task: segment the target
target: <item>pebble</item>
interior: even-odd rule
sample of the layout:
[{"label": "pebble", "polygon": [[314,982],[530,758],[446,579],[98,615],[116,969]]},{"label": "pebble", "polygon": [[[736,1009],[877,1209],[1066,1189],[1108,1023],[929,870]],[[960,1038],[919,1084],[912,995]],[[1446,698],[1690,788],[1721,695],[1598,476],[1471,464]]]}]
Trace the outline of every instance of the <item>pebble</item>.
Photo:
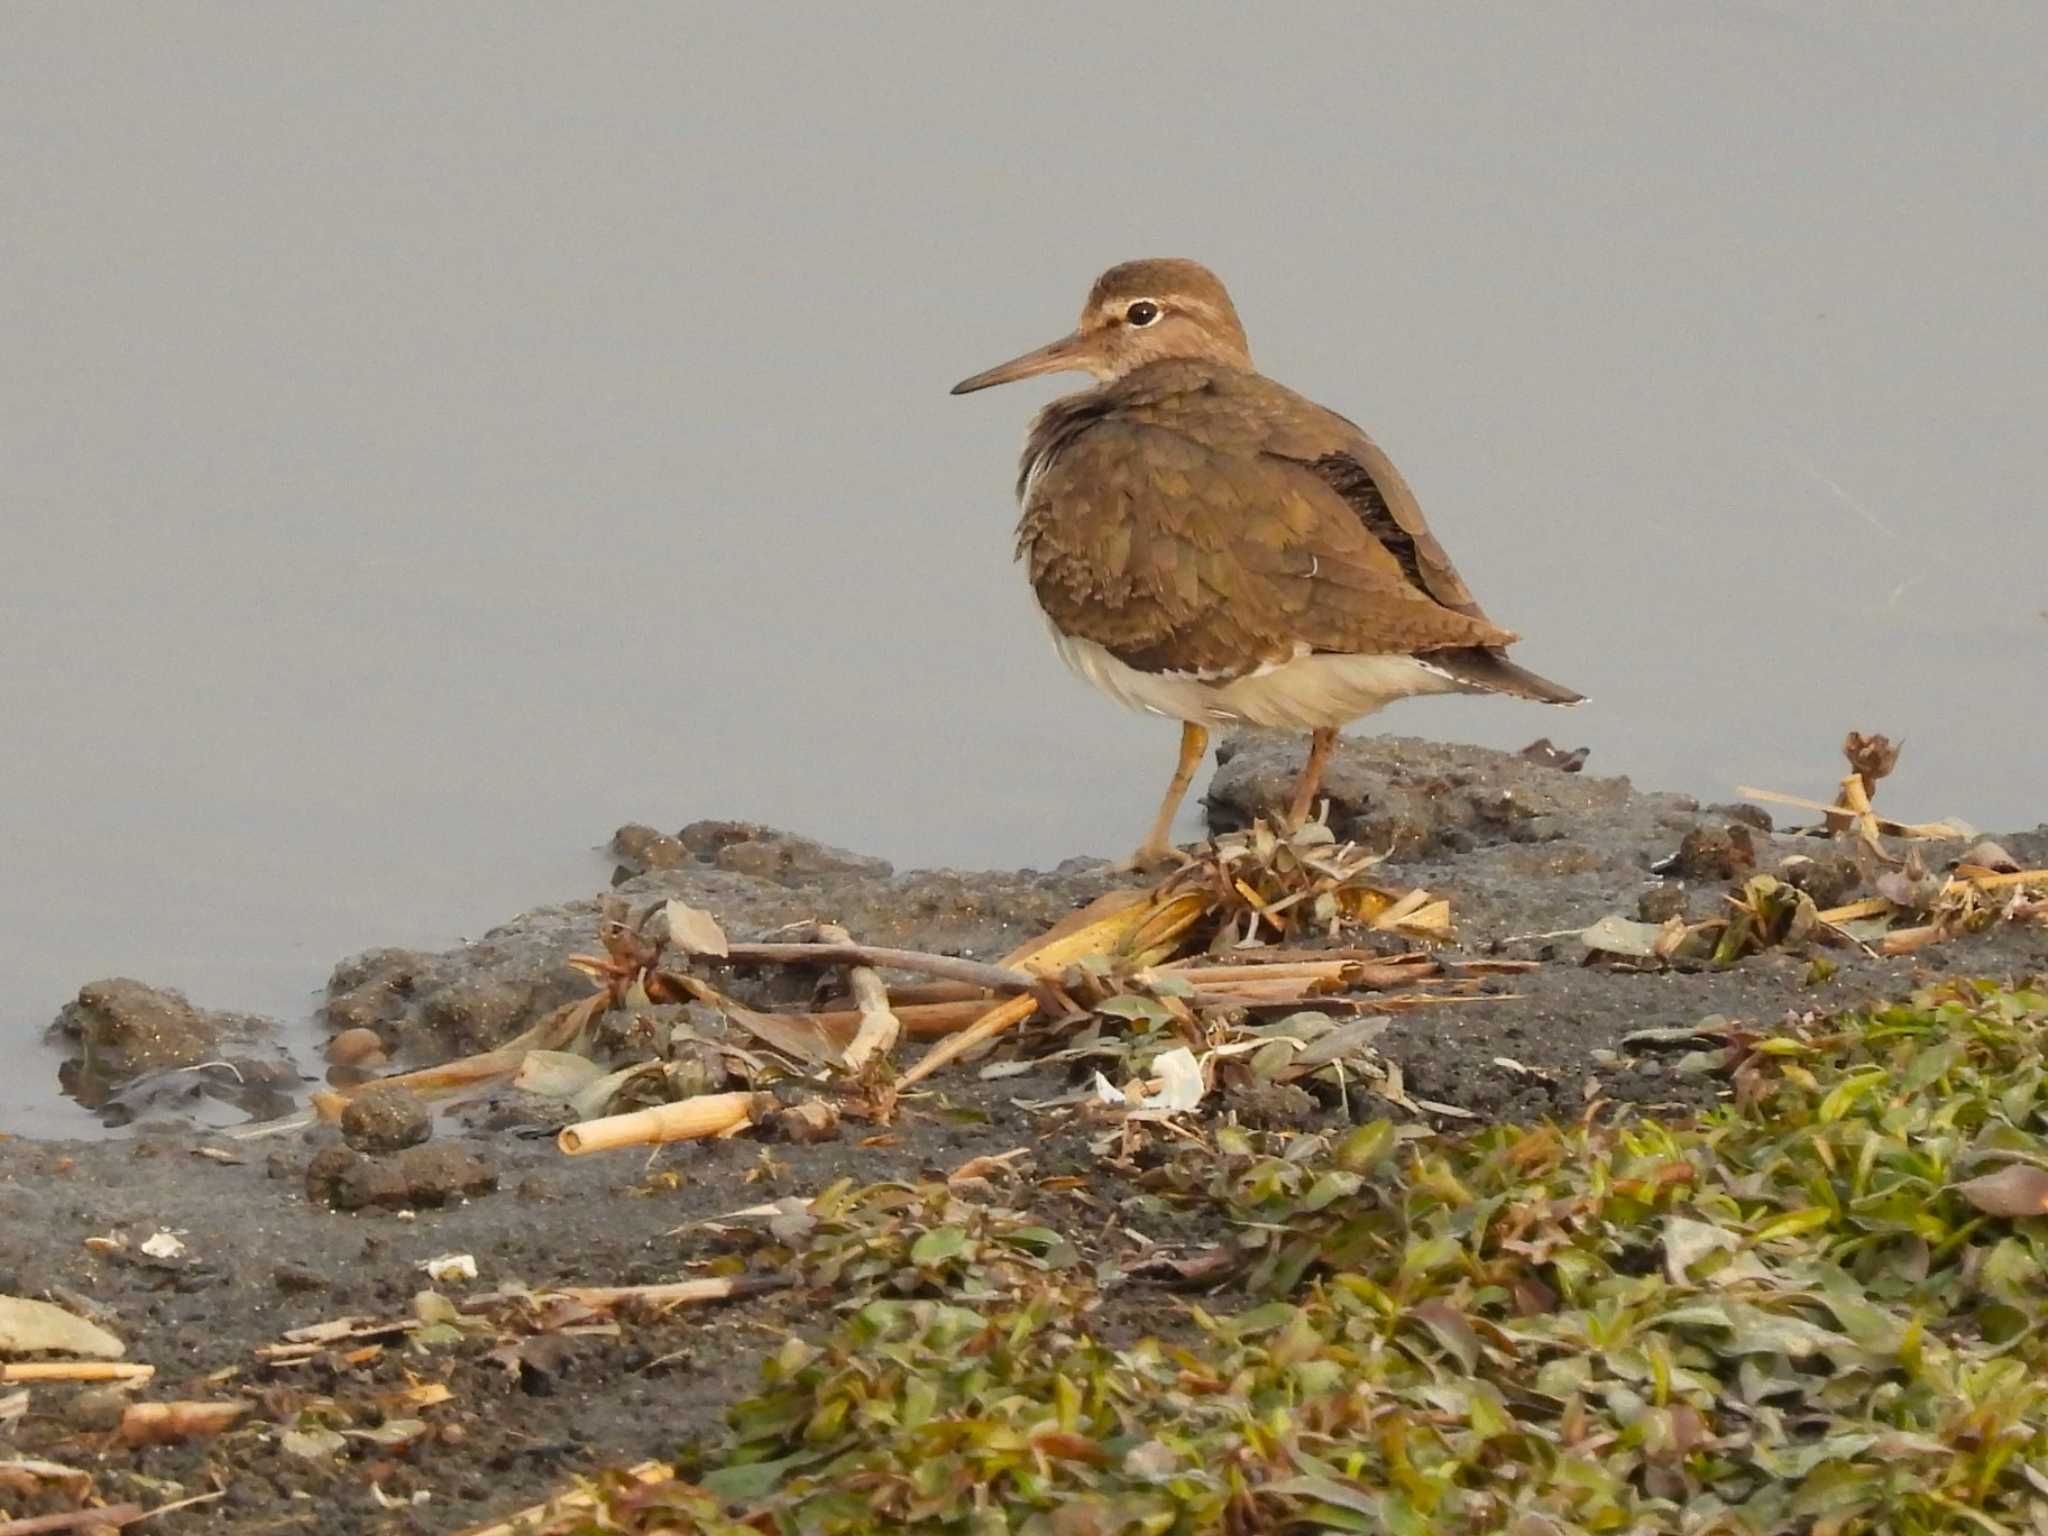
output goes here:
[{"label": "pebble", "polygon": [[405,1088],[373,1086],[352,1098],[340,1117],[340,1132],[349,1146],[362,1153],[375,1154],[394,1152],[426,1142],[432,1134],[432,1118],[428,1107],[418,1096]]}]

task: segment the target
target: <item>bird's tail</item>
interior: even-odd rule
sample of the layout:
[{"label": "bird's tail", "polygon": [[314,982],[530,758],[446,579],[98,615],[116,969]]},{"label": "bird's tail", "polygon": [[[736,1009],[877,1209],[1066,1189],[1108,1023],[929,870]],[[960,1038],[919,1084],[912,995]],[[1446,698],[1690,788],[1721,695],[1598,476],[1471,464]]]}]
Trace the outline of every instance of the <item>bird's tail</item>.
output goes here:
[{"label": "bird's tail", "polygon": [[1529,671],[1508,660],[1503,650],[1493,647],[1464,647],[1427,652],[1423,659],[1429,666],[1439,669],[1461,685],[1474,691],[1503,694],[1555,705],[1572,705],[1582,702],[1585,696]]}]

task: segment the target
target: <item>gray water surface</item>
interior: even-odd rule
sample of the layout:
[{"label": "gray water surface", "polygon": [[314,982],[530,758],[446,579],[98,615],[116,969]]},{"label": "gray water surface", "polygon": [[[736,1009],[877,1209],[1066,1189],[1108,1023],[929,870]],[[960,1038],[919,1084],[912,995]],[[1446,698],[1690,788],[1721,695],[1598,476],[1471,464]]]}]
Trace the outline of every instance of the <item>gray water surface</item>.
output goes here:
[{"label": "gray water surface", "polygon": [[374,944],[438,945],[604,881],[596,847],[619,821],[755,817],[911,863],[1028,864],[1130,846],[1172,764],[1173,727],[1123,715],[1060,671],[1010,553],[1014,452],[1051,380],[951,400],[952,381],[1066,330],[1098,269],[1133,255],[1194,255],[1230,282],[1264,370],[1364,423],[1394,455],[1491,615],[1526,635],[1521,660],[1594,696],[1572,715],[1497,700],[1418,701],[1381,717],[1386,727],[1515,748],[1540,734],[1593,749],[1591,768],[1719,800],[1744,781],[1825,795],[1849,726],[1906,738],[1891,806],[2003,828],[2045,815],[2048,486],[2048,128],[2038,96],[2048,12],[2030,0],[1931,9],[1840,3],[1495,6],[569,7],[505,3],[101,6],[14,0],[0,29],[0,720],[0,1130],[79,1130],[38,1032],[82,981],[111,972],[185,988],[201,1003],[303,1018],[336,957]]}]

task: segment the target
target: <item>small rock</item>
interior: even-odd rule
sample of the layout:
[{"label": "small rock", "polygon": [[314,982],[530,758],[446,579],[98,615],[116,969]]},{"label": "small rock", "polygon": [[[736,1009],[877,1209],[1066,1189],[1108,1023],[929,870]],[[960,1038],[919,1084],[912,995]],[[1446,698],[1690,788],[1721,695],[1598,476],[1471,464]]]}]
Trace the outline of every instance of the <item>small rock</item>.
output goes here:
[{"label": "small rock", "polygon": [[1556,747],[1545,735],[1522,749],[1517,755],[1529,761],[1567,773],[1576,773],[1582,769],[1590,754],[1589,746],[1567,750]]},{"label": "small rock", "polygon": [[339,963],[330,974],[323,1016],[330,1027],[343,1031],[390,1022],[401,1016],[414,985],[431,964],[431,957],[419,952],[392,948],[370,950]]},{"label": "small rock", "polygon": [[1671,867],[1671,873],[1693,880],[1730,880],[1744,878],[1756,868],[1756,855],[1750,827],[1737,824],[1717,828],[1707,827],[1695,828],[1685,834]]},{"label": "small rock", "polygon": [[440,1206],[485,1193],[497,1187],[497,1174],[472,1153],[450,1142],[410,1148],[399,1155],[395,1167],[408,1192],[412,1204],[423,1207]]},{"label": "small rock", "polygon": [[840,1118],[836,1107],[822,1100],[811,1099],[779,1109],[770,1116],[764,1129],[775,1139],[804,1144],[820,1142],[837,1138],[840,1130]]},{"label": "small rock", "polygon": [[1862,883],[1862,873],[1853,857],[1840,853],[1823,853],[1814,857],[1796,856],[1784,860],[1779,870],[1785,881],[1805,893],[1819,909],[1826,910],[1849,902]]},{"label": "small rock", "polygon": [[362,1032],[375,1033],[373,1026],[391,1016],[397,1008],[395,995],[379,987],[368,987],[330,999],[323,1005],[322,1016],[330,1027],[338,1028],[344,1035]]},{"label": "small rock", "polygon": [[337,1066],[362,1067],[373,1057],[381,1058],[384,1054],[383,1042],[375,1030],[360,1026],[343,1030],[328,1042],[327,1055],[329,1062]]},{"label": "small rock", "polygon": [[693,861],[695,855],[678,839],[645,824],[632,823],[618,828],[611,839],[610,850],[622,865],[636,874],[657,870],[680,868]]},{"label": "small rock", "polygon": [[1684,886],[1677,884],[1664,884],[1646,891],[1639,897],[1637,910],[1638,920],[1647,923],[1660,924],[1674,918],[1685,920],[1688,915],[1688,894]]},{"label": "small rock", "polygon": [[371,1154],[389,1153],[418,1145],[431,1137],[432,1121],[428,1107],[417,1095],[402,1087],[372,1086],[352,1098],[340,1116],[340,1129],[346,1144],[360,1152]]},{"label": "small rock", "polygon": [[1724,818],[1729,821],[1745,825],[1755,830],[1770,833],[1774,831],[1774,822],[1769,812],[1759,806],[1743,802],[1712,804],[1704,808],[1706,813]]}]

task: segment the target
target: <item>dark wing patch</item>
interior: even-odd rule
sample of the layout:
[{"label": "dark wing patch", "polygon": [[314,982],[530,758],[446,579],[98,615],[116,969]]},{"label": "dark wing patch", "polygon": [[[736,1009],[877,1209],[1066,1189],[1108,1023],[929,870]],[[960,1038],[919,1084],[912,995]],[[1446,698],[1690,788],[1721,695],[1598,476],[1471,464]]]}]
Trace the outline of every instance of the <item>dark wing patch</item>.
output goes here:
[{"label": "dark wing patch", "polygon": [[1351,505],[1370,534],[1395,557],[1410,584],[1422,591],[1429,591],[1413,537],[1395,519],[1378,484],[1363,466],[1346,454],[1327,454],[1311,462],[1309,467]]},{"label": "dark wing patch", "polygon": [[[1477,618],[1484,615],[1424,521],[1411,493],[1374,445],[1360,433],[1358,443],[1308,460],[1305,466],[1326,482],[1353,510],[1368,533],[1393,555],[1410,583],[1445,606]],[[1381,460],[1381,474],[1376,475],[1366,459]]]}]

